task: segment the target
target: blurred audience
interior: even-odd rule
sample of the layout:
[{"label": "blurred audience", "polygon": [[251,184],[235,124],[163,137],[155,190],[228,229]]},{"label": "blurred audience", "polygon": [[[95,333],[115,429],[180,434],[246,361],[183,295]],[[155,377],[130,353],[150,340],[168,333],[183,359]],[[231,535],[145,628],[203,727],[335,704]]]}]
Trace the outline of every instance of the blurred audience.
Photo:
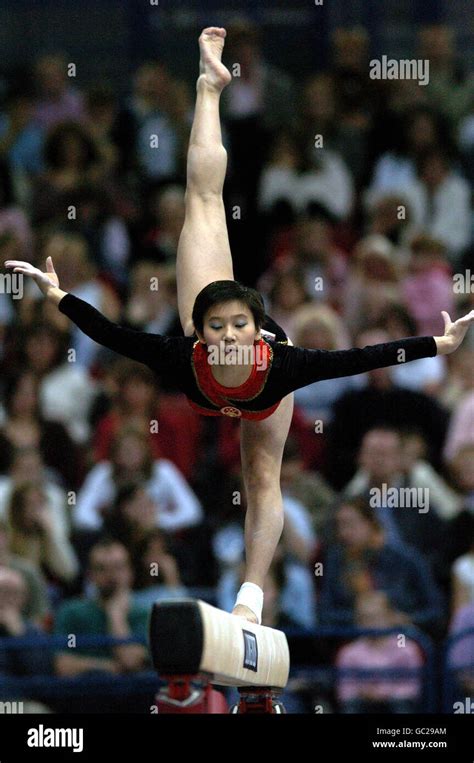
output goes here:
[{"label": "blurred audience", "polygon": [[[341,712],[346,713],[413,713],[419,711],[419,703],[421,688],[421,669],[423,665],[423,657],[416,642],[397,633],[361,636],[343,647],[337,655],[336,664],[339,677],[337,691]],[[357,595],[355,623],[361,629],[383,630],[403,625],[405,617],[393,609],[386,594],[380,591],[370,591]],[[387,675],[377,676],[377,671],[394,671],[394,676]],[[367,677],[358,676],[356,671],[367,672]],[[418,674],[411,675],[418,668]],[[356,675],[352,677],[353,670]]]}]

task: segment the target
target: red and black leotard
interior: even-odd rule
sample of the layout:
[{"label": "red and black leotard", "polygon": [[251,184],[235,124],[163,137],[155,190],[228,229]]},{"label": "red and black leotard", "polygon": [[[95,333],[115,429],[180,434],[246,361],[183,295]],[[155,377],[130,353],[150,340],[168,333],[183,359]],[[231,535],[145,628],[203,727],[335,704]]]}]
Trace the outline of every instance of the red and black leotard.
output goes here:
[{"label": "red and black leotard", "polygon": [[432,336],[412,337],[366,347],[346,350],[329,351],[288,346],[286,336],[280,327],[268,316],[263,327],[276,336],[274,340],[266,336],[258,341],[258,353],[250,376],[241,386],[231,388],[220,385],[213,377],[207,355],[207,348],[194,337],[171,337],[137,331],[114,324],[89,304],[69,293],[59,301],[59,310],[70,318],[85,334],[98,343],[116,352],[146,365],[159,376],[170,379],[186,396],[190,405],[201,414],[213,416],[225,415],[260,421],[272,414],[283,398],[292,391],[320,380],[359,374],[374,369],[437,355],[437,345]]}]

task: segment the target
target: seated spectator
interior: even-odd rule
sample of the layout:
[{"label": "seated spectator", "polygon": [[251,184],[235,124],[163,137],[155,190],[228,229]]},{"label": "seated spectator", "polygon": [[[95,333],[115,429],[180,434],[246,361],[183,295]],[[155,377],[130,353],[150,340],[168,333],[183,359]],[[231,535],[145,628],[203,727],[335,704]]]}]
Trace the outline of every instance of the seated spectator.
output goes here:
[{"label": "seated spectator", "polygon": [[[374,235],[381,236],[391,242],[394,247],[392,251],[395,262],[403,269],[408,261],[409,257],[408,244],[414,232],[411,217],[411,211],[402,193],[388,193],[377,195],[367,208],[366,232],[368,236]],[[400,215],[400,207],[405,210],[404,216]]]},{"label": "seated spectator", "polygon": [[71,84],[71,80],[68,76],[67,61],[66,57],[59,53],[51,53],[40,56],[35,63],[35,72],[37,91],[37,98],[35,110],[35,116],[40,125],[49,129],[64,119],[76,119],[81,120],[83,116],[83,101],[81,93]]},{"label": "seated spectator", "polygon": [[456,124],[460,118],[466,114],[472,102],[473,86],[472,76],[456,45],[456,33],[453,27],[442,23],[434,23],[422,27],[419,31],[419,45],[418,54],[421,59],[426,59],[430,61],[430,76],[426,88],[427,96],[432,104],[443,112],[451,124]]},{"label": "seated spectator", "polygon": [[156,514],[155,525],[170,532],[197,525],[202,521],[203,513],[200,503],[182,475],[172,462],[165,459],[154,459],[148,436],[139,429],[127,427],[118,432],[114,438],[109,461],[101,461],[90,470],[78,494],[76,509],[73,518],[73,523],[78,529],[99,530],[103,523],[103,511],[112,504],[116,496],[118,487],[127,481],[137,479],[144,480],[148,494],[154,502]]},{"label": "seated spectator", "polygon": [[[388,542],[392,545],[409,545],[417,549],[430,564],[433,570],[440,574],[439,566],[442,562],[442,539],[446,528],[442,518],[444,509],[438,509],[438,505],[443,501],[444,493],[450,494],[448,487],[429,465],[424,469],[423,464],[407,465],[400,432],[393,428],[385,427],[375,427],[364,435],[359,452],[359,470],[344,490],[344,495],[351,498],[362,494],[367,498],[383,528]],[[389,501],[389,490],[400,496],[408,496],[397,506]],[[386,489],[387,501],[380,502]],[[380,490],[380,500],[374,492],[374,488]]]},{"label": "seated spectator", "polygon": [[296,246],[291,259],[288,257],[288,266],[292,261],[304,271],[306,289],[313,300],[322,301],[337,310],[342,307],[346,282],[348,271],[345,253],[336,245],[332,226],[334,219],[324,206],[317,204],[311,204],[305,213],[300,215],[296,223]]},{"label": "seated spectator", "polygon": [[10,536],[9,545],[13,553],[31,562],[37,570],[46,572],[51,579],[67,584],[74,580],[78,572],[78,562],[73,548],[64,530],[54,522],[53,510],[42,487],[35,482],[27,482],[21,484],[14,489],[9,502],[7,515]]},{"label": "seated spectator", "polygon": [[115,172],[119,162],[119,153],[114,129],[118,112],[118,102],[112,87],[106,83],[99,83],[88,88],[85,94],[85,113],[84,124],[93,140],[100,158],[100,162],[106,174],[112,176]]},{"label": "seated spectator", "polygon": [[228,86],[223,92],[223,112],[226,122],[230,122],[235,130],[244,130],[247,125],[253,125],[266,134],[280,129],[292,120],[297,102],[293,80],[284,69],[267,60],[263,44],[262,34],[259,25],[248,16],[240,15],[230,21],[227,26],[228,50],[232,60],[241,63],[241,76],[233,78]]},{"label": "seated spectator", "polygon": [[[443,356],[437,355],[433,357],[420,358],[407,364],[398,364],[393,367],[393,379],[398,386],[419,391],[428,395],[437,396],[447,373],[447,365]],[[421,330],[406,308],[399,304],[391,304],[386,310],[380,325],[389,333],[391,340],[395,340],[411,336],[430,335],[438,335],[438,331]],[[438,323],[437,327],[443,334],[444,330]],[[442,308],[449,312],[449,306]]]},{"label": "seated spectator", "polygon": [[392,149],[382,154],[378,159],[375,164],[370,185],[366,193],[366,199],[369,201],[385,193],[403,192],[404,187],[416,179],[418,157],[425,151],[438,145],[447,145],[449,141],[449,132],[447,124],[438,110],[427,104],[417,104],[404,109],[398,116],[399,125],[393,132],[396,143]]},{"label": "seated spectator", "polygon": [[429,149],[417,159],[417,179],[406,185],[405,192],[412,210],[414,223],[419,230],[424,230],[431,236],[445,244],[448,259],[455,268],[463,252],[471,243],[471,191],[468,181],[460,175],[447,150],[439,147]]},{"label": "seated spectator", "polygon": [[456,485],[454,490],[445,478],[438,473],[427,460],[428,447],[425,438],[418,428],[409,426],[403,428],[400,432],[402,447],[402,469],[406,486],[425,488],[429,491],[430,504],[440,519],[445,520],[450,520],[456,517],[462,509],[463,500]]},{"label": "seated spectator", "polygon": [[466,392],[458,402],[451,416],[448,429],[444,443],[443,452],[443,458],[448,465],[463,446],[474,445],[474,389]]},{"label": "seated spectator", "polygon": [[137,260],[130,269],[129,286],[129,294],[122,314],[123,318],[121,324],[144,332],[167,334],[169,329],[173,329],[178,316],[176,311],[175,298],[176,275],[174,266],[162,265],[144,260]]},{"label": "seated spectator", "polygon": [[[0,565],[0,637],[33,637],[42,633],[39,628],[25,617],[24,611],[28,594],[25,581],[21,573],[11,568]],[[24,677],[50,673],[52,669],[51,651],[38,646],[23,648],[17,647],[13,644],[9,644],[6,648],[0,648],[0,677],[13,676]]]},{"label": "seated spectator", "polygon": [[294,340],[295,330],[294,317],[295,319],[295,313],[301,306],[309,303],[312,295],[308,290],[305,281],[305,274],[301,267],[296,266],[287,270],[276,274],[271,288],[269,294],[269,301],[268,312],[272,317],[284,330],[287,335]]},{"label": "seated spectator", "polygon": [[313,528],[318,538],[320,538],[325,529],[336,494],[321,475],[313,470],[305,469],[301,450],[295,437],[290,433],[286,441],[283,453],[280,482],[283,497],[292,497],[305,507],[310,516]]},{"label": "seated spectator", "polygon": [[334,243],[334,218],[324,205],[314,203],[308,206],[306,210],[297,217],[294,228],[294,235],[291,242],[284,252],[270,266],[259,279],[258,288],[265,295],[269,295],[277,273],[281,275],[291,272],[295,268],[304,278],[305,290],[312,300],[322,301],[336,309],[340,309],[343,304],[347,273],[346,253]]},{"label": "seated spectator", "polygon": [[160,186],[150,188],[145,200],[145,212],[137,224],[132,228],[133,252],[134,264],[145,263],[156,268],[157,264],[174,266],[179,238],[184,221],[185,204],[184,199],[184,189],[180,185],[172,184],[164,187]]},{"label": "seated spectator", "polygon": [[61,331],[53,325],[33,318],[23,328],[23,335],[17,349],[18,366],[35,374],[40,385],[38,390],[40,413],[46,420],[62,424],[70,437],[79,447],[88,441],[90,432],[86,422],[95,394],[95,385],[86,370],[76,362],[70,351],[71,336],[69,330]]},{"label": "seated spectator", "polygon": [[365,179],[368,156],[368,147],[366,126],[361,120],[353,119],[351,115],[341,115],[341,94],[338,90],[333,72],[319,72],[311,75],[304,83],[297,115],[298,123],[295,128],[300,143],[310,140],[314,143],[315,135],[322,135],[324,139],[324,144],[341,156],[354,177],[356,188]]},{"label": "seated spectator", "polygon": [[400,285],[400,268],[392,256],[394,248],[390,241],[381,235],[373,234],[360,239],[354,250],[349,273],[346,282],[346,286],[343,304],[343,312],[346,326],[350,327],[353,335],[366,326],[379,323],[385,314],[387,307],[395,302],[399,301]]},{"label": "seated spectator", "polygon": [[[132,592],[133,574],[128,553],[124,546],[117,541],[104,539],[95,544],[90,551],[87,569],[88,580],[93,592],[91,596],[76,597],[65,601],[58,610],[54,627],[55,634],[64,636],[65,648],[58,651],[55,656],[55,669],[57,676],[72,677],[89,673],[132,674],[147,668],[150,663],[148,649],[141,643],[132,643],[109,646],[86,647],[65,645],[71,633],[77,638],[83,636],[109,636],[124,639],[131,637],[147,640],[148,632],[149,608],[136,603]],[[103,712],[104,697],[94,696],[81,698],[76,703],[81,711],[95,709]],[[108,695],[107,704],[109,711],[118,705],[131,711],[133,707],[133,697],[113,698]]]},{"label": "seated spectator", "polygon": [[[311,304],[298,309],[294,316],[294,332],[291,336],[295,345],[309,349],[335,350],[346,349],[351,346],[350,338],[342,320],[332,308],[322,304]],[[331,422],[334,403],[345,392],[359,386],[356,378],[350,376],[320,381],[301,388],[295,391],[295,403],[304,415],[314,432],[315,423],[320,421],[324,429],[318,433],[318,438],[324,438],[325,426]]]},{"label": "seated spectator", "polygon": [[189,595],[187,589],[182,583],[178,564],[169,547],[169,541],[163,532],[154,528],[147,535],[142,545],[141,552],[137,567],[137,573],[135,577],[134,598],[137,603],[150,607],[157,601],[161,601],[172,598],[184,598]]},{"label": "seated spectator", "polygon": [[[86,301],[112,321],[118,321],[120,310],[120,303],[113,288],[104,279],[100,279],[96,264],[92,261],[88,243],[84,235],[76,232],[68,232],[54,231],[45,237],[44,243],[41,253],[42,262],[51,255],[61,279],[61,283],[65,290]],[[90,372],[100,357],[110,357],[111,351],[104,353],[97,344],[76,327],[72,325],[71,332],[71,348],[74,352],[75,363]],[[30,290],[34,299],[40,299],[37,293]]]},{"label": "seated spectator", "polygon": [[[431,397],[417,391],[401,388],[393,382],[393,367],[370,370],[363,378],[365,385],[359,389],[347,392],[339,398],[334,407],[334,416],[328,433],[327,466],[327,476],[332,485],[341,489],[354,474],[356,458],[360,443],[365,433],[376,426],[382,425],[398,428],[402,428],[408,425],[418,428],[428,446],[427,458],[434,467],[441,467],[441,452],[445,437],[448,420],[447,411]],[[356,339],[356,346],[361,347],[389,341],[388,332],[378,329],[360,332]]]},{"label": "seated spectator", "polygon": [[338,220],[346,220],[351,213],[354,199],[353,180],[342,156],[336,151],[325,146],[315,146],[314,141],[306,143],[301,151],[295,146],[290,157],[291,161],[282,161],[281,150],[281,141],[291,145],[292,137],[287,131],[278,133],[274,140],[270,158],[263,170],[259,183],[258,204],[261,211],[269,211],[276,202],[283,199],[289,202],[293,210],[298,214],[303,213],[309,204],[314,203],[322,205]]},{"label": "seated spectator", "polygon": [[23,202],[27,203],[29,183],[32,177],[43,170],[43,155],[44,131],[35,117],[33,97],[28,87],[12,87],[7,94],[4,104],[4,110],[0,115],[0,157],[5,157],[15,178],[16,189],[23,186],[24,190],[20,195]]},{"label": "seated spectator", "polygon": [[0,567],[7,568],[19,573],[22,577],[26,586],[26,595],[22,611],[23,617],[41,627],[45,624],[50,607],[46,582],[41,572],[30,562],[22,557],[12,553],[9,544],[9,529],[6,520],[0,519]]},{"label": "seated spectator", "polygon": [[[104,528],[109,536],[121,542],[128,550],[132,565],[136,587],[146,586],[155,588],[159,565],[158,559],[148,566],[144,560],[150,558],[151,553],[158,552],[163,566],[159,574],[161,578],[165,577],[165,584],[174,589],[182,589],[179,568],[176,560],[166,548],[176,544],[184,546],[185,553],[193,556],[196,552],[192,538],[187,537],[174,539],[156,528],[157,516],[157,508],[155,503],[150,497],[143,482],[137,480],[132,482],[124,483],[119,489],[111,510],[105,515]],[[144,595],[149,600],[152,591]]]},{"label": "seated spectator", "polygon": [[452,569],[452,611],[455,613],[464,606],[470,604],[474,604],[474,519],[471,514],[471,532],[469,536],[470,547],[467,553],[455,560]]},{"label": "seated spectator", "polygon": [[[455,672],[455,676],[458,684],[458,693],[462,696],[471,695],[474,690],[474,632],[465,635],[454,643],[451,647],[448,654],[448,665],[451,670]],[[450,625],[449,632],[450,637],[460,636],[466,630],[474,631],[474,605],[472,602],[461,607],[455,612]]]},{"label": "seated spectator", "polygon": [[402,280],[401,287],[402,298],[416,324],[412,335],[438,335],[444,331],[444,323],[441,313],[442,309],[452,316],[455,316],[455,304],[453,290],[452,269],[445,256],[446,248],[441,241],[424,234],[419,234],[411,241],[411,255],[407,268],[407,272]]},{"label": "seated spectator", "polygon": [[[400,646],[400,636],[396,633],[384,635],[371,635],[361,636],[343,647],[337,654],[336,665],[338,672],[337,692],[341,713],[412,713],[418,711],[421,688],[421,670],[424,660],[416,641],[408,638]],[[358,628],[365,629],[381,630],[404,624],[406,617],[393,609],[386,594],[380,590],[358,594],[355,606],[355,621]],[[400,671],[400,675],[392,677],[376,675],[378,670],[389,670]],[[368,671],[372,675],[351,677],[351,670]],[[420,669],[418,676],[404,675],[404,670],[411,670]]]},{"label": "seated spectator", "polygon": [[43,489],[53,517],[53,522],[58,531],[67,536],[71,526],[71,521],[66,493],[52,480],[48,471],[45,467],[41,455],[35,447],[31,446],[15,449],[9,473],[5,476],[0,476],[0,518],[6,518],[11,497],[16,487],[26,482],[33,482]]},{"label": "seated spectator", "polygon": [[447,564],[450,569],[452,581],[452,566],[458,558],[466,560],[461,563],[463,570],[469,567],[469,556],[474,538],[474,444],[460,447],[458,452],[449,465],[449,473],[452,479],[452,483],[459,496],[459,509],[450,519],[443,547]]},{"label": "seated spectator", "polygon": [[438,395],[438,399],[449,411],[454,411],[456,407],[464,396],[470,392],[474,392],[474,348],[468,346],[459,348],[458,352],[454,353],[448,367],[448,375]]},{"label": "seated spectator", "polygon": [[[14,451],[20,448],[32,448],[38,450],[51,478],[67,489],[75,489],[80,471],[80,462],[77,449],[62,423],[48,420],[41,411],[39,380],[32,370],[26,370],[9,377],[4,388],[4,399],[5,418],[0,431],[0,447],[3,457],[8,456],[8,460],[3,469],[8,470]],[[38,349],[43,345],[38,340]]]},{"label": "seated spectator", "polygon": [[74,205],[84,191],[93,186],[98,185],[103,171],[101,164],[102,159],[92,138],[85,127],[73,121],[64,121],[56,125],[47,135],[44,148],[45,171],[34,178],[31,202],[31,214],[34,225],[43,225],[47,223],[62,223],[70,205]]},{"label": "seated spectator", "polygon": [[[179,170],[181,150],[180,141],[180,132],[170,113],[173,90],[171,75],[164,63],[157,60],[147,60],[134,72],[133,91],[119,114],[116,129],[122,159],[123,169],[137,173],[143,182],[164,181],[175,177]],[[156,151],[150,143],[150,135],[160,135],[160,152]]]},{"label": "seated spectator", "polygon": [[[96,404],[91,412],[91,425],[94,430],[93,444],[95,461],[102,461],[110,458],[112,443],[119,430],[128,425],[141,428],[148,434],[154,458],[167,458],[174,463],[188,480],[193,478],[199,454],[202,425],[202,418],[191,409],[183,395],[161,392],[155,376],[147,367],[124,358],[118,358],[106,372],[100,383],[101,390]],[[150,427],[150,421],[158,422],[156,427]]]},{"label": "seated spectator", "polygon": [[439,626],[442,613],[440,596],[427,563],[407,546],[390,544],[386,539],[386,535],[374,511],[364,499],[354,499],[341,502],[336,512],[336,542],[323,551],[323,570],[319,611],[322,624],[354,626],[354,608],[357,593],[370,590],[384,591],[396,609],[406,614],[412,623],[427,630],[432,630]]}]

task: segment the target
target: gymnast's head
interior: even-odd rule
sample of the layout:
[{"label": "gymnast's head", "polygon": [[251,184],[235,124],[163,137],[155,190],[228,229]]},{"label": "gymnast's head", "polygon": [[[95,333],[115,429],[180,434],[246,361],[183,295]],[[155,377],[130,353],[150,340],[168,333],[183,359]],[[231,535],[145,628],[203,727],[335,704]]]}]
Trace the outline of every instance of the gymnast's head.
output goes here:
[{"label": "gymnast's head", "polygon": [[262,296],[258,291],[233,280],[219,280],[210,283],[200,291],[195,300],[192,317],[196,333],[200,341],[208,346],[223,346],[227,351],[232,352],[231,348],[246,345],[253,345],[254,341],[260,338],[260,331],[265,319],[265,309]]}]

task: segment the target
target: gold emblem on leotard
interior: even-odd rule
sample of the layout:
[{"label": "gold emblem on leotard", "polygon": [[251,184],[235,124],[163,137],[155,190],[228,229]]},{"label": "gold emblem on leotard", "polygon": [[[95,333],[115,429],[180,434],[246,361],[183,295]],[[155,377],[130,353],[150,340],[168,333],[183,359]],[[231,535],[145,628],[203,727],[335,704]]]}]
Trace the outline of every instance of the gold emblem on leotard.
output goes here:
[{"label": "gold emblem on leotard", "polygon": [[220,411],[222,414],[233,417],[238,417],[242,415],[241,411],[235,407],[231,406],[226,406],[222,408],[221,407]]}]

